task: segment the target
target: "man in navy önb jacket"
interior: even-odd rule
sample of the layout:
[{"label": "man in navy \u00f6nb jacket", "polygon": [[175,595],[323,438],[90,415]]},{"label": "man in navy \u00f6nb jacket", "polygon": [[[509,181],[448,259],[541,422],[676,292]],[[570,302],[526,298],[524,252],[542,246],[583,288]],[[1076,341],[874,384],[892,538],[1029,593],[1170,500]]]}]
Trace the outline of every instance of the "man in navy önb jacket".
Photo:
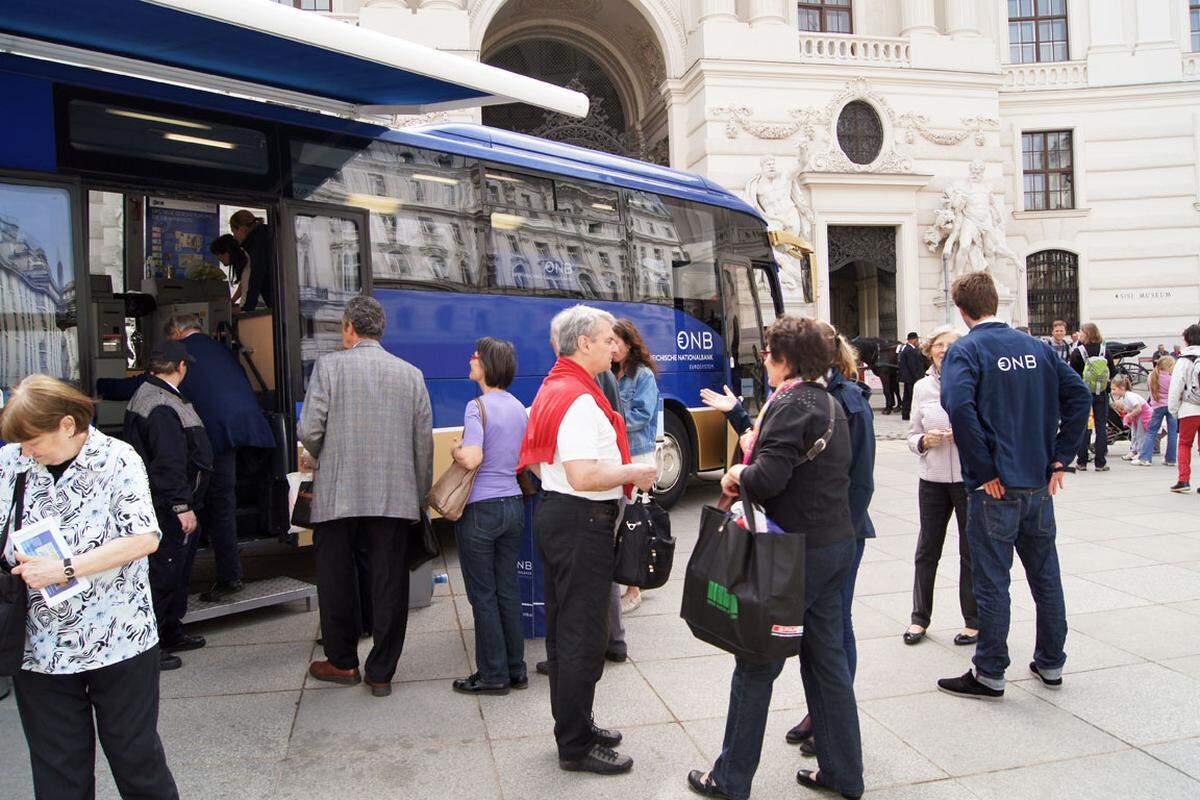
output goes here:
[{"label": "man in navy \u00f6nb jacket", "polygon": [[1021,333],[994,318],[999,304],[996,288],[988,273],[976,272],[960,277],[952,286],[952,297],[971,332],[950,347],[942,367],[941,403],[949,415],[968,493],[967,535],[972,555],[974,593],[979,609],[979,637],[973,661],[976,668],[960,677],[938,680],[939,690],[960,696],[997,700],[1003,696],[1005,671],[1010,662],[1007,647],[1010,616],[1010,574],[1014,549],[1021,558],[1037,608],[1036,645],[1031,670],[1048,688],[1061,687],[1067,628],[1060,571],[1055,541],[1056,530],[1052,497],[1061,487],[1084,431],[1092,397],[1078,375],[1045,343]]}]

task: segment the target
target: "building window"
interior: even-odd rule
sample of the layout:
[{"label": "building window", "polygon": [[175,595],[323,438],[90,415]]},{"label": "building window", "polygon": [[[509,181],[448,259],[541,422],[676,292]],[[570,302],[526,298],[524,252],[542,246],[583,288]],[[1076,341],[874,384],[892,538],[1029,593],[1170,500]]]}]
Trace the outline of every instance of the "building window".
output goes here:
[{"label": "building window", "polygon": [[851,0],[802,0],[798,5],[798,25],[800,30],[807,31],[833,33],[852,33],[852,23]]},{"label": "building window", "polygon": [[1065,61],[1069,59],[1066,0],[1008,0],[1009,24],[1010,62],[1015,63]]},{"label": "building window", "polygon": [[273,0],[280,4],[294,7],[301,10],[331,12],[332,10],[332,0]]},{"label": "building window", "polygon": [[1074,330],[1079,326],[1078,289],[1078,257],[1073,253],[1061,250],[1044,250],[1027,256],[1028,304],[1030,334],[1037,336],[1049,336],[1052,332],[1052,325],[1055,320],[1067,321],[1068,330]]},{"label": "building window", "polygon": [[1073,177],[1072,133],[1068,131],[1022,133],[1024,207],[1025,211],[1042,211],[1074,208]]},{"label": "building window", "polygon": [[1191,52],[1200,52],[1200,0],[1190,0],[1189,8],[1191,39]]},{"label": "building window", "polygon": [[883,129],[881,121],[874,108],[868,102],[856,100],[847,104],[838,116],[837,131],[838,144],[847,157],[856,164],[870,164],[879,156],[883,142]]}]

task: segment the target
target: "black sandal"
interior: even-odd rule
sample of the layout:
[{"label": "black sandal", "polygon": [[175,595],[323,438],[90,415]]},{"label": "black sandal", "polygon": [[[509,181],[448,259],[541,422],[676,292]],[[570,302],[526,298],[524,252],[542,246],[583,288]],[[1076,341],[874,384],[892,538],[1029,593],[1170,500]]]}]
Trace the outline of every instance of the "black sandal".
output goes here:
[{"label": "black sandal", "polygon": [[723,792],[713,779],[710,772],[707,774],[700,770],[691,770],[688,775],[688,780],[689,788],[694,792],[703,796],[719,798],[726,800],[733,800]]},{"label": "black sandal", "polygon": [[838,793],[847,800],[858,800],[862,797],[861,793],[855,795],[842,792],[825,784],[819,780],[819,771],[815,771],[801,769],[797,772],[796,777],[798,783],[813,790]]},{"label": "black sandal", "polygon": [[973,635],[969,635],[962,633],[958,633],[954,638],[953,643],[958,646],[964,646],[973,645],[978,642],[978,634]]}]

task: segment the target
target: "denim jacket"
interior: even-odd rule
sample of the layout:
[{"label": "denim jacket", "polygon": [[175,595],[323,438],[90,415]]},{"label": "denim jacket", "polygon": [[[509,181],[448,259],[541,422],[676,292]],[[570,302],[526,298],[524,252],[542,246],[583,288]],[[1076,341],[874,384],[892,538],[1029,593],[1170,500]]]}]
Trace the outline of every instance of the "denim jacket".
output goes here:
[{"label": "denim jacket", "polygon": [[658,386],[653,372],[645,366],[640,366],[634,376],[622,376],[619,380],[619,392],[626,425],[631,455],[639,455],[654,451],[658,430],[659,412],[662,406]]}]

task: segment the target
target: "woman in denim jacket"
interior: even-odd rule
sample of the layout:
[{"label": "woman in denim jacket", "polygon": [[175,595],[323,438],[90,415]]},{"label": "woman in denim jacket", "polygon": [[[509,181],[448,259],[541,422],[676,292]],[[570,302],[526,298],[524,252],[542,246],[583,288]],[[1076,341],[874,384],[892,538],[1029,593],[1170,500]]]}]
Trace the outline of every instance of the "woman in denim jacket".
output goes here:
[{"label": "woman in denim jacket", "polygon": [[[635,325],[629,319],[621,319],[613,326],[617,344],[613,354],[613,369],[618,379],[619,393],[627,431],[632,462],[656,464],[656,443],[661,405],[660,393],[657,384],[657,367]],[[638,587],[628,587],[622,597],[621,606],[622,613],[629,613],[639,606],[642,598]]]}]

